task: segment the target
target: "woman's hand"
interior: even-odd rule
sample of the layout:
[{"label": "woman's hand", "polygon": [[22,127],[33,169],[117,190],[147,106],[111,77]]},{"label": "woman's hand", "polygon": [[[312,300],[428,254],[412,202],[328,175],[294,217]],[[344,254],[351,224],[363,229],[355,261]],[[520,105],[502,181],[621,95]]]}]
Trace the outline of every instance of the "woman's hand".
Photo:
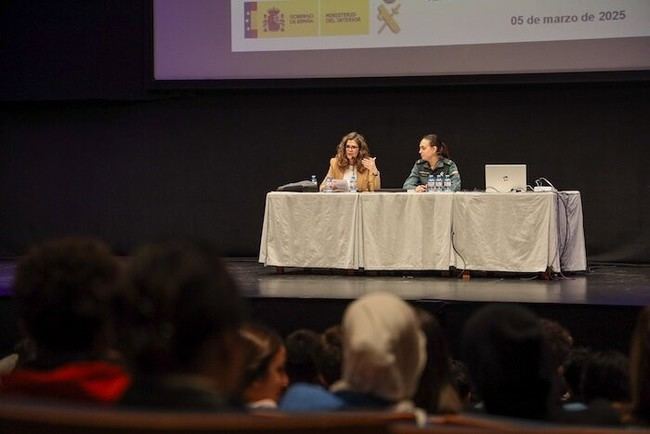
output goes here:
[{"label": "woman's hand", "polygon": [[425,185],[417,185],[415,189],[416,192],[426,192],[427,190],[427,186]]},{"label": "woman's hand", "polygon": [[362,160],[362,164],[370,173],[374,174],[378,174],[378,170],[375,162],[376,158],[377,157],[367,157]]}]

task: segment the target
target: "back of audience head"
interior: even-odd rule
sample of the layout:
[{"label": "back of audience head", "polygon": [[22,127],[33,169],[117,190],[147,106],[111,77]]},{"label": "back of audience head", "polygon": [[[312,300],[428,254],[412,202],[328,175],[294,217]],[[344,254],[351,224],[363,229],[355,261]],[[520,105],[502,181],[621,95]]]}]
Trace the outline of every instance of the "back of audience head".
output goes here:
[{"label": "back of audience head", "polygon": [[585,347],[572,348],[564,364],[563,371],[565,382],[569,393],[568,400],[572,401],[585,402],[582,393],[582,380],[585,366],[591,354],[591,350]]},{"label": "back of audience head", "polygon": [[14,284],[20,320],[27,335],[34,347],[36,360],[40,362],[51,356],[58,359],[61,354],[72,354],[84,358],[104,358],[110,349],[113,337],[111,302],[115,295],[120,269],[108,246],[98,240],[86,238],[64,238],[46,242],[32,248],[18,264]]},{"label": "back of audience head", "polygon": [[551,360],[554,367],[561,375],[564,364],[570,354],[573,343],[573,338],[568,330],[558,322],[545,318],[541,318],[540,320],[543,332],[546,338]]},{"label": "back of audience head", "polygon": [[211,380],[216,390],[227,395],[232,394],[240,384],[241,370],[238,329],[243,320],[244,312],[237,286],[229,274],[216,248],[208,243],[196,243],[179,241],[148,245],[140,249],[131,261],[123,289],[120,322],[120,330],[125,351],[138,374],[150,377],[162,377],[172,374],[200,375]]},{"label": "back of audience head", "polygon": [[631,396],[632,404],[632,417],[635,423],[639,423],[650,424],[650,306],[644,308],[640,313],[637,321],[632,340],[630,363]]},{"label": "back of audience head", "polygon": [[316,365],[316,354],[320,341],[320,335],[312,330],[306,329],[298,329],[288,335],[285,340],[285,344],[287,352],[287,358],[286,369],[290,384],[299,382],[312,383],[319,383],[318,369]]},{"label": "back of audience head", "polygon": [[570,353],[573,343],[573,339],[570,333],[566,328],[556,321],[545,318],[540,319],[542,328],[546,341],[550,359],[555,375],[555,381],[554,390],[556,393],[556,401],[560,401],[568,396],[568,388],[563,374],[564,364]]},{"label": "back of audience head", "polygon": [[452,413],[460,411],[461,403],[453,384],[450,366],[451,360],[447,345],[446,339],[438,322],[432,314],[422,309],[415,309],[422,330],[426,338],[426,351],[427,359],[414,400],[416,405],[430,413]]},{"label": "back of audience head", "polygon": [[453,359],[451,363],[451,375],[453,382],[455,388],[464,409],[468,409],[472,405],[474,398],[469,372],[465,364],[459,360]]},{"label": "back of audience head", "polygon": [[340,325],[336,325],[328,328],[320,335],[319,344],[315,356],[317,369],[319,374],[320,383],[325,387],[329,387],[341,378],[342,370],[342,360],[343,356],[342,339],[342,329]]},{"label": "back of audience head", "polygon": [[289,380],[286,371],[286,364],[287,352],[283,342],[279,335],[271,329],[260,324],[248,323],[241,327],[240,332],[244,353],[244,368],[243,395],[245,401],[249,406],[262,408],[275,407],[281,396],[289,384]]},{"label": "back of audience head", "polygon": [[397,408],[411,400],[416,390],[420,376],[426,361],[425,339],[414,311],[409,305],[394,294],[379,292],[373,292],[362,297],[351,303],[345,311],[342,323],[343,335],[343,366],[342,381],[335,384],[332,390],[347,390],[376,397],[397,404]]},{"label": "back of audience head", "polygon": [[463,333],[463,350],[470,374],[479,395],[483,400],[486,411],[491,414],[513,417],[535,419],[544,419],[550,416],[551,387],[553,377],[540,321],[532,312],[520,306],[499,304],[486,306],[480,309],[468,320]]},{"label": "back of audience head", "polygon": [[629,399],[629,379],[628,358],[623,354],[617,351],[603,351],[592,353],[585,364],[582,381],[582,392],[585,402],[589,403],[597,399],[602,399],[614,402],[627,402]]}]

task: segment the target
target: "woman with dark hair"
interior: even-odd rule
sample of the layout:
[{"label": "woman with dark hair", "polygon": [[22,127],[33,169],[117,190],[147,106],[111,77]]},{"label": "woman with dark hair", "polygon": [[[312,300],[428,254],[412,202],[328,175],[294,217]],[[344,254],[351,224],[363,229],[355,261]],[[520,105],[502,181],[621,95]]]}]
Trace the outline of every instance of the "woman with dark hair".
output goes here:
[{"label": "woman with dark hair", "polygon": [[335,382],[341,378],[342,348],[342,329],[340,325],[334,325],[325,330],[320,337],[319,347],[316,353],[316,363],[321,381],[326,387],[330,387]]},{"label": "woman with dark hair", "polygon": [[416,406],[423,409],[432,414],[458,413],[462,408],[461,400],[454,386],[454,381],[451,375],[451,359],[444,334],[436,318],[428,312],[422,309],[415,309],[422,330],[426,339],[426,345],[427,361],[421,376],[418,387],[413,399]]},{"label": "woman with dark hair", "polygon": [[417,192],[427,192],[427,182],[430,175],[436,176],[438,175],[449,176],[451,180],[451,191],[459,191],[461,187],[461,178],[457,166],[449,157],[448,146],[435,134],[428,134],[421,139],[419,146],[419,153],[421,158],[417,160],[403,186],[404,189],[413,190]]},{"label": "woman with dark hair", "polygon": [[282,339],[271,329],[255,324],[246,324],[240,330],[240,336],[242,341],[244,356],[244,364],[243,399],[248,407],[254,409],[264,409],[277,408],[277,403],[288,385],[289,381],[286,369],[287,351]]},{"label": "woman with dark hair", "polygon": [[331,158],[328,172],[323,182],[320,187],[321,191],[327,188],[326,181],[329,178],[336,180],[344,180],[349,181],[354,176],[356,179],[356,186],[358,191],[373,191],[380,188],[380,174],[375,162],[376,158],[370,156],[369,148],[363,136],[356,132],[351,132],[343,136],[337,148],[337,152],[335,157]]},{"label": "woman with dark hair", "polygon": [[[337,325],[329,328],[322,334],[317,336],[316,348],[312,349],[310,355],[315,367],[317,380],[305,379],[301,382],[293,382],[284,395],[279,405],[281,410],[289,412],[305,412],[314,411],[337,410],[343,407],[344,403],[334,395],[327,390],[334,382],[341,378],[342,336],[341,327]],[[291,354],[289,339],[293,334],[287,338],[287,345]]]}]

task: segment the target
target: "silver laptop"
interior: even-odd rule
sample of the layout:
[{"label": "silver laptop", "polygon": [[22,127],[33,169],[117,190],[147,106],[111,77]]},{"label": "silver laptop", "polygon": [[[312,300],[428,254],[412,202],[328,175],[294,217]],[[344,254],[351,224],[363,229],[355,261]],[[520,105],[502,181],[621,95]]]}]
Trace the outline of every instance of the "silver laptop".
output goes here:
[{"label": "silver laptop", "polygon": [[526,179],[526,164],[485,164],[485,180],[486,192],[502,192],[521,191],[525,193],[527,184]]}]

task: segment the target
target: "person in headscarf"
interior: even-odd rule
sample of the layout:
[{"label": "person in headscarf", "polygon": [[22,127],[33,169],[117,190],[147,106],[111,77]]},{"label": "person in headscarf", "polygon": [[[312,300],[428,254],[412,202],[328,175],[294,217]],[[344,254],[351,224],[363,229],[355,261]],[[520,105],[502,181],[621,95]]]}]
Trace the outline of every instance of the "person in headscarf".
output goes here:
[{"label": "person in headscarf", "polygon": [[302,396],[300,409],[293,408],[294,411],[341,410],[370,410],[411,411],[416,409],[412,401],[426,361],[426,345],[425,338],[414,310],[405,302],[395,295],[381,292],[374,292],[360,298],[349,305],[345,312],[342,323],[343,335],[343,359],[342,378],[330,388],[335,400],[328,396],[318,396],[310,397],[308,393]]}]

